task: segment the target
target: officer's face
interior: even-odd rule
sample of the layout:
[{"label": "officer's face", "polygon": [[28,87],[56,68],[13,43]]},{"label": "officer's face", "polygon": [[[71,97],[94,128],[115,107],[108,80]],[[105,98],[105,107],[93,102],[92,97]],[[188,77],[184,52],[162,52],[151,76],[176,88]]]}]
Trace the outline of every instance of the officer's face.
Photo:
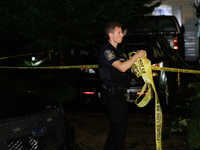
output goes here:
[{"label": "officer's face", "polygon": [[113,32],[112,34],[111,32],[111,37],[109,37],[113,39],[112,40],[116,43],[121,43],[123,39],[123,35],[124,36],[122,32],[122,28],[120,27],[115,27],[115,28]]}]

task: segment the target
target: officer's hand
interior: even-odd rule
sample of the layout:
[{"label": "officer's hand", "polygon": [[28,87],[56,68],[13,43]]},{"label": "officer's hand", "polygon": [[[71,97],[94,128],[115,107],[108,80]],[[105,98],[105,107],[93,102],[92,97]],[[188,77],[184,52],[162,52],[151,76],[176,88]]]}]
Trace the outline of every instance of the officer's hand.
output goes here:
[{"label": "officer's hand", "polygon": [[146,52],[145,50],[140,50],[136,53],[138,57],[139,58],[144,56]]}]

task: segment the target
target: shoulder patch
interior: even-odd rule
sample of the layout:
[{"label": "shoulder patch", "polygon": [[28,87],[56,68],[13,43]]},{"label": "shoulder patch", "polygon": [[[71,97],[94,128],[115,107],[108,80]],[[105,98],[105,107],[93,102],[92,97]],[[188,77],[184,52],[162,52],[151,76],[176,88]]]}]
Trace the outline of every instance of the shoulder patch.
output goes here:
[{"label": "shoulder patch", "polygon": [[109,59],[109,61],[115,58],[114,52],[111,50],[106,50],[105,53],[104,53],[108,61]]}]

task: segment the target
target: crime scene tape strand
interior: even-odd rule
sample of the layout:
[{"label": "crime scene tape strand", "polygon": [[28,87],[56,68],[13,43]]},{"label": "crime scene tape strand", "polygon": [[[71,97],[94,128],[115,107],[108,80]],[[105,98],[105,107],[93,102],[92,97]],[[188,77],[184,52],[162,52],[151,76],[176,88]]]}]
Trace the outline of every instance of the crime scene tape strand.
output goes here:
[{"label": "crime scene tape strand", "polygon": [[31,67],[23,67],[9,66],[0,66],[1,69],[73,69],[88,68],[86,69],[93,68],[98,68],[98,65],[79,65],[75,66],[53,66],[39,67],[33,67],[35,66]]},{"label": "crime scene tape strand", "polygon": [[151,66],[152,70],[162,71],[173,72],[185,73],[200,74],[200,70],[195,70],[185,69],[173,68],[163,67],[159,67]]},{"label": "crime scene tape strand", "polygon": [[46,51],[33,53],[24,54],[12,56],[0,57],[0,60],[13,58],[25,56],[36,55],[36,54],[47,53],[48,52],[50,56],[51,51],[52,52],[54,51],[52,50],[48,51]]},{"label": "crime scene tape strand", "polygon": [[[68,66],[48,66],[38,67],[34,66],[26,67],[10,66],[0,66],[0,69],[73,69],[88,68],[86,69],[93,68],[98,68],[98,65],[96,64],[92,65],[84,65]],[[187,73],[196,74],[200,74],[200,70],[195,70],[185,69],[173,68],[163,67],[159,67],[151,66],[151,69],[157,71],[163,71],[172,72]]]},{"label": "crime scene tape strand", "polygon": [[[162,111],[159,100],[155,85],[153,79],[151,65],[151,61],[147,59],[142,58],[138,58],[135,63],[132,67],[134,72],[137,77],[142,77],[145,83],[139,96],[135,101],[135,103],[138,107],[142,107],[146,106],[153,97],[153,90],[155,94],[155,129],[156,145],[156,149],[158,150],[162,150],[162,140],[161,142],[162,134]],[[138,103],[138,100],[142,94],[146,89],[148,85],[148,91],[147,93],[142,100]],[[135,53],[136,52],[132,52],[130,53],[129,54],[129,58],[131,58],[133,53]],[[143,57],[146,57],[146,53],[145,56]]]}]

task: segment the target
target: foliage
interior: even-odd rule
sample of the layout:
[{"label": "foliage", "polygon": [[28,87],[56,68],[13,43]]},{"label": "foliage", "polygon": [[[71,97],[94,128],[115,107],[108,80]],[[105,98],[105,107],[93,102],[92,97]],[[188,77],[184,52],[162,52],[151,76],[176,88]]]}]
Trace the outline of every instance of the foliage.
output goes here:
[{"label": "foliage", "polygon": [[153,0],[145,0],[141,1],[135,0],[113,0],[109,1],[105,0],[74,0],[76,1],[68,0],[55,0],[51,1],[45,0],[31,0],[27,1],[21,0],[2,0],[0,3],[0,15],[1,19],[0,26],[1,39],[0,43],[1,49],[1,55],[15,54],[46,50],[55,49],[67,49],[71,47],[78,46],[84,47],[85,46],[95,42],[96,39],[104,34],[103,30],[106,23],[110,21],[118,21],[125,24],[134,19],[134,17],[152,12],[156,6],[159,6],[159,2],[155,4],[151,4]]},{"label": "foliage", "polygon": [[199,144],[200,138],[200,133],[199,135],[200,131],[200,122],[199,120],[200,118],[194,118],[189,122],[188,131],[188,142],[190,146],[190,149],[199,149],[200,147],[200,142]]},{"label": "foliage", "polygon": [[[198,149],[200,148],[200,141],[199,143],[200,139],[200,108],[199,110],[200,104],[200,93],[199,95],[200,91],[200,83],[198,82],[196,82],[194,83],[196,96],[193,99],[193,106],[192,104],[193,111],[193,115],[188,124],[188,142],[191,150]],[[196,80],[198,79],[196,78],[195,78]]]},{"label": "foliage", "polygon": [[184,131],[186,129],[184,128],[188,126],[188,125],[187,121],[189,120],[186,121],[186,119],[182,119],[181,117],[177,119],[179,120],[178,121],[176,120],[177,121],[172,121],[171,123],[171,127],[172,127],[170,131],[170,132],[175,133],[180,133]]}]

